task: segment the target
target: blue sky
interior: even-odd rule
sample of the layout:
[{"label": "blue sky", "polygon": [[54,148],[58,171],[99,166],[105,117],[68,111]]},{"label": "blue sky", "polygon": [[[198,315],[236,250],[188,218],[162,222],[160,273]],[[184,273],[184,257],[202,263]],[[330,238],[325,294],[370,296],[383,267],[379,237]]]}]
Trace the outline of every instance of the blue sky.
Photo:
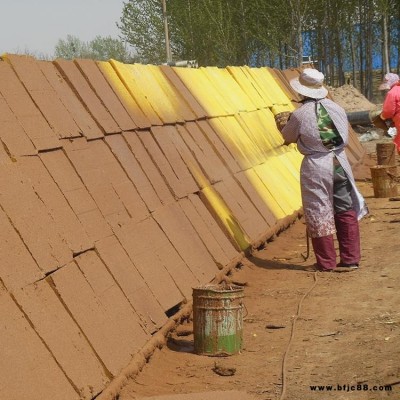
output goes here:
[{"label": "blue sky", "polygon": [[90,41],[98,35],[117,38],[120,33],[115,23],[120,21],[124,0],[0,0],[0,53],[24,53],[28,51],[31,54],[52,56],[56,45],[59,39],[66,39],[67,35],[73,35],[84,41]]}]

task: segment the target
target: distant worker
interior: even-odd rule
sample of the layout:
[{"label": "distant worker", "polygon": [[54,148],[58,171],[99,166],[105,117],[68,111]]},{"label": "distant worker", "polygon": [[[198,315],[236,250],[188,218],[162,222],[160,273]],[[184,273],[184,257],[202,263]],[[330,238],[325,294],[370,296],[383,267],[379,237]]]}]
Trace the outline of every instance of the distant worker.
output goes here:
[{"label": "distant worker", "polygon": [[387,73],[384,77],[384,79],[382,83],[379,87],[380,90],[388,90],[383,103],[382,110],[380,115],[381,119],[386,120],[392,120],[397,132],[396,136],[394,137],[393,142],[396,146],[398,152],[400,153],[400,80],[399,75],[392,73]]},{"label": "distant worker", "polygon": [[[276,118],[284,139],[284,145],[297,142],[297,148],[304,157],[301,165],[300,178],[302,201],[307,232],[311,240],[316,259],[316,270],[327,272],[333,271],[342,272],[357,270],[361,259],[359,225],[358,220],[368,213],[364,199],[356,187],[354,177],[344,149],[348,142],[349,123],[344,109],[334,102],[326,98],[328,91],[323,85],[324,75],[315,69],[305,68],[299,77],[291,80],[290,84],[294,90],[303,96],[302,105],[290,115],[286,124],[281,121],[278,114]],[[337,265],[334,238],[335,231],[339,243],[340,261]]]}]

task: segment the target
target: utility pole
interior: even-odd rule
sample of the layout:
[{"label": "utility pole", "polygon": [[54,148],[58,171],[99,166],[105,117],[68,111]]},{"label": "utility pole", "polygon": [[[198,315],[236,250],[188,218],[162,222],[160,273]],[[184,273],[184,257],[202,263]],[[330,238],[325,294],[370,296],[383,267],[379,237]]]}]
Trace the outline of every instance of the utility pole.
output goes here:
[{"label": "utility pole", "polygon": [[166,6],[166,0],[162,0],[163,16],[164,21],[165,39],[166,47],[167,59],[167,63],[171,63],[172,61],[172,57],[171,53],[169,37],[168,26],[168,20]]}]

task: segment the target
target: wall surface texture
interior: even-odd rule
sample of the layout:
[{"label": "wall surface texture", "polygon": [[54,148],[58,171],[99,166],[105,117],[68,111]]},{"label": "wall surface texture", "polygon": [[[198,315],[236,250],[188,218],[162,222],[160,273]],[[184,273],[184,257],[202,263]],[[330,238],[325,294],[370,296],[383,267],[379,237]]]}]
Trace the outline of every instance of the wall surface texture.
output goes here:
[{"label": "wall surface texture", "polygon": [[[295,94],[291,93],[284,73],[266,68],[230,67],[223,69],[209,67],[197,69],[78,60],[38,61],[30,57],[5,54],[0,62],[0,303],[2,321],[0,328],[0,398],[10,400],[68,400],[89,399],[97,397],[166,322],[174,309],[191,298],[193,287],[210,282],[220,270],[237,265],[246,251],[260,245],[296,217],[301,209],[299,170],[302,157],[293,146],[285,147],[274,122],[274,112],[294,109]],[[365,152],[353,133],[348,153],[352,165],[359,163]]]}]

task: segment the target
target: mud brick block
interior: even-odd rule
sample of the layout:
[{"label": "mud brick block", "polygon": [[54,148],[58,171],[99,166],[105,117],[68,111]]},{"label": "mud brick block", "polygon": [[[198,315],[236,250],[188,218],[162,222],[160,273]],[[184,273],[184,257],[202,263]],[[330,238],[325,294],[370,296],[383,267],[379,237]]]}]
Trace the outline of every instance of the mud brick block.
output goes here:
[{"label": "mud brick block", "polygon": [[68,143],[65,147],[68,157],[72,162],[105,218],[113,227],[122,225],[126,223],[131,219],[135,221],[139,221],[145,219],[149,214],[147,207],[139,195],[135,187],[128,177],[107,145],[102,141],[92,141],[86,143],[79,139],[72,143]]},{"label": "mud brick block", "polygon": [[53,357],[10,296],[0,288],[0,313],[2,320],[0,327],[0,346],[1,350],[0,365],[1,372],[0,379],[1,394],[3,399],[34,400],[50,399],[55,400],[80,400],[79,394],[73,387]]},{"label": "mud brick block", "polygon": [[[189,288],[191,283],[196,281],[188,268],[180,258],[176,256],[176,251],[158,225],[152,218],[149,218],[137,224],[131,223],[122,227],[116,234],[121,243],[156,298],[161,305],[164,311],[166,311],[180,303],[184,297],[183,293],[189,296]],[[175,260],[177,264],[170,265],[171,255],[175,255]]]},{"label": "mud brick block", "polygon": [[96,249],[100,257],[105,264],[115,280],[119,285],[132,306],[142,321],[148,332],[152,333],[163,325],[166,321],[166,316],[161,306],[156,299],[154,295],[150,290],[149,286],[145,281],[121,244],[115,236],[111,236],[96,242]]},{"label": "mud brick block", "polygon": [[57,185],[67,200],[73,211],[74,211],[89,237],[90,241],[93,242],[102,238],[112,235],[112,230],[105,220],[92,197],[76,172],[74,168],[62,150],[53,152],[41,153],[40,157],[49,172]]},{"label": "mud brick block", "polygon": [[206,223],[197,211],[192,203],[189,199],[193,196],[197,195],[192,195],[187,198],[182,199],[179,201],[179,205],[194,228],[198,234],[208,251],[211,255],[216,265],[224,267],[222,266],[228,265],[230,260],[223,250],[210,229]]},{"label": "mud brick block", "polygon": [[90,241],[84,229],[55,182],[43,164],[40,158],[36,157],[31,157],[20,160],[20,164],[23,175],[29,177],[36,192],[45,205],[49,213],[52,217],[62,238],[65,239],[69,247],[74,254],[82,252],[93,247],[93,242]]},{"label": "mud brick block", "polygon": [[197,123],[203,133],[216,152],[232,174],[238,172],[242,170],[237,159],[236,160],[230,151],[223,141],[221,131],[223,128],[218,117],[213,119],[205,121],[197,121]]},{"label": "mud brick block", "polygon": [[29,179],[21,173],[16,163],[10,166],[3,166],[0,176],[0,204],[15,228],[19,233],[29,251],[43,272],[47,273],[56,269],[72,260],[72,252],[68,247],[63,238],[57,226],[43,203],[34,190]]},{"label": "mud brick block", "polygon": [[221,182],[216,183],[214,187],[218,193],[225,202],[231,211],[233,215],[237,220],[245,231],[251,240],[258,240],[266,231],[267,233],[269,227],[263,217],[255,207],[237,182],[232,177]]},{"label": "mud brick block", "polygon": [[145,343],[151,336],[145,329],[135,311],[120,287],[95,251],[87,251],[74,259],[96,296],[101,302],[115,326],[118,326],[121,331],[121,338],[125,344],[128,344],[126,350],[132,355],[136,353]]},{"label": "mud brick block", "polygon": [[151,183],[139,164],[123,136],[117,135],[107,136],[105,140],[113,153],[118,160],[126,174],[133,183],[147,207],[151,211],[153,211],[161,206],[162,204],[156,192]]},{"label": "mud brick block", "polygon": [[182,210],[177,203],[164,207],[154,212],[153,216],[167,236],[181,257],[197,279],[199,283],[203,284],[212,280],[218,270],[214,261],[204,244]]},{"label": "mud brick block", "polygon": [[121,129],[93,90],[90,85],[76,65],[73,61],[58,59],[53,62],[56,66],[64,78],[73,89],[76,94],[87,108],[91,115],[107,134],[121,132]]},{"label": "mud brick block", "polygon": [[175,127],[176,126],[164,126],[162,127],[152,127],[151,132],[166,158],[174,175],[178,177],[180,183],[181,181],[186,194],[198,192],[199,188],[189,169],[191,166],[196,172],[201,169],[191,154],[189,150],[182,140],[179,133]]},{"label": "mud brick block", "polygon": [[[143,144],[140,140],[137,132],[130,132],[128,133],[124,133],[123,135],[136,159],[137,159],[144,172],[148,178],[159,198],[162,204],[167,204],[176,201],[170,189],[167,185],[163,177]],[[150,131],[145,131],[144,130],[145,134],[151,135]]]},{"label": "mud brick block", "polygon": [[0,123],[2,128],[0,132],[0,138],[3,143],[3,146],[6,147],[8,152],[11,157],[33,155],[38,154],[32,142],[25,132],[23,128],[10,108],[4,98],[0,94]]},{"label": "mud brick block", "polygon": [[140,66],[140,68],[145,69],[150,75],[150,79],[156,81],[159,86],[165,94],[172,107],[175,112],[175,122],[192,121],[197,119],[196,115],[193,112],[184,99],[181,94],[175,87],[169,79],[161,72],[160,66],[156,65],[148,65],[146,66]]},{"label": "mud brick block", "polygon": [[57,94],[64,105],[72,116],[79,128],[82,135],[89,139],[94,139],[103,137],[104,135],[102,130],[86,109],[84,105],[52,62],[44,61],[37,61],[37,64],[46,78]]},{"label": "mud brick block", "polygon": [[160,118],[157,114],[153,107],[148,99],[147,92],[143,85],[143,82],[136,80],[131,70],[129,65],[121,63],[112,59],[110,63],[121,80],[124,84],[132,98],[133,98],[140,108],[146,117],[150,122],[151,126],[156,125],[161,125],[163,124]]},{"label": "mud brick block", "polygon": [[195,122],[189,122],[183,126],[177,126],[180,135],[196,159],[202,170],[211,184],[222,180],[230,175],[230,173],[216,151],[209,142],[197,123]]},{"label": "mud brick block", "polygon": [[[253,169],[251,169],[246,171],[238,173],[235,176],[243,190],[248,196],[257,209],[263,217],[263,218],[267,223],[270,228],[274,227],[277,222],[277,218],[273,213],[266,200],[270,201],[275,202],[275,198],[274,200],[266,187],[262,192],[265,196],[269,195],[268,200],[267,198],[263,199],[254,184],[254,181],[260,180]],[[253,176],[250,181],[249,176]],[[260,181],[260,185],[263,185],[262,181]]]},{"label": "mud brick block", "polygon": [[35,330],[48,347],[67,377],[71,380],[83,399],[90,399],[103,390],[109,379],[106,375],[102,365],[83,334],[45,279],[15,292],[14,296],[19,305],[32,323]]},{"label": "mud brick block", "polygon": [[[158,145],[151,133],[147,131],[139,131],[138,135],[159,171],[173,194],[175,198],[180,198],[184,197],[188,194],[187,187],[185,187],[185,182],[179,177],[182,177],[182,173],[177,175],[173,167],[170,163],[170,161],[163,152]],[[174,168],[178,168],[179,162]],[[187,170],[186,166],[183,168]]]},{"label": "mud brick block", "polygon": [[138,126],[134,122],[125,109],[98,67],[97,63],[93,60],[85,59],[76,59],[74,61],[83,75],[84,75],[90,84],[90,85],[106,108],[123,131],[136,129]]},{"label": "mud brick block", "polygon": [[60,148],[61,144],[56,135],[52,130],[20,81],[10,65],[5,62],[0,62],[0,93],[4,98],[12,111],[28,136],[38,151],[48,150]]},{"label": "mud brick block", "polygon": [[188,198],[211,232],[216,241],[221,247],[227,256],[229,260],[237,259],[240,254],[233,245],[231,241],[226,234],[221,228],[218,224],[205,205],[198,195],[192,195],[188,197]]},{"label": "mud brick block", "polygon": [[[108,304],[103,304],[103,298],[99,298],[96,288],[91,286],[97,282],[91,282],[78,267],[76,263],[72,262],[65,267],[57,271],[51,275],[51,279],[58,294],[68,309],[72,316],[83,332],[101,361],[103,362],[109,373],[115,376],[128,364],[138,345],[143,345],[143,338],[140,325],[137,326],[138,332],[126,329],[126,323],[120,320],[119,314],[119,309],[110,309]],[[135,335],[137,332],[140,340],[136,342]],[[100,264],[97,264],[97,268],[101,268]],[[114,291],[111,287],[110,294]],[[101,270],[98,274],[102,274]]]},{"label": "mud brick block", "polygon": [[12,291],[43,278],[45,274],[40,269],[31,255],[17,232],[11,224],[8,218],[4,212],[0,209],[0,224],[1,228],[0,233],[0,278],[8,290]]},{"label": "mud brick block", "polygon": [[80,137],[81,133],[79,128],[53,88],[42,72],[37,62],[33,57],[27,56],[11,55],[7,54],[5,58],[8,63],[10,63],[36,105],[40,110],[47,121],[55,133],[59,138]]}]

